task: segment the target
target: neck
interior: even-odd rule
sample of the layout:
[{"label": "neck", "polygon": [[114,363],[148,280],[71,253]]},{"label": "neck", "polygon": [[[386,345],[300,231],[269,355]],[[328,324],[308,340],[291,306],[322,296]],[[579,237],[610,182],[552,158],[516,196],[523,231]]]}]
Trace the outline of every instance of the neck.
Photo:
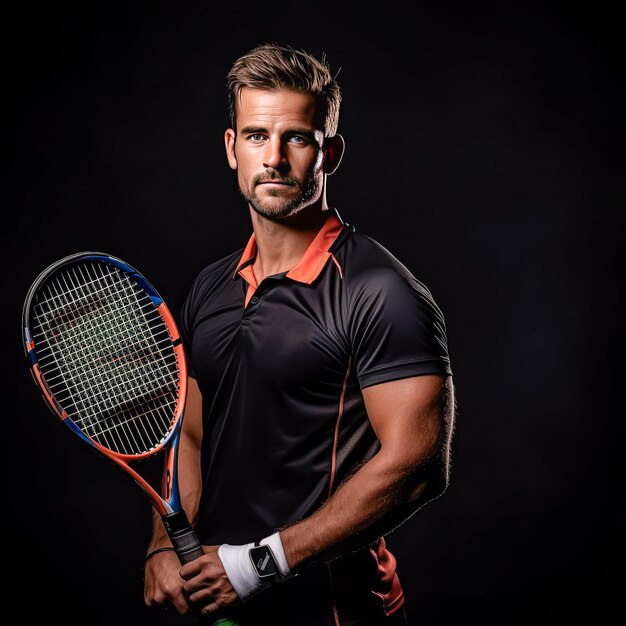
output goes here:
[{"label": "neck", "polygon": [[323,210],[321,206],[316,204],[288,218],[274,220],[262,216],[250,208],[251,217],[257,248],[257,253],[253,268],[256,278],[259,283],[268,276],[288,271],[298,263],[326,220],[329,214],[329,209]]}]

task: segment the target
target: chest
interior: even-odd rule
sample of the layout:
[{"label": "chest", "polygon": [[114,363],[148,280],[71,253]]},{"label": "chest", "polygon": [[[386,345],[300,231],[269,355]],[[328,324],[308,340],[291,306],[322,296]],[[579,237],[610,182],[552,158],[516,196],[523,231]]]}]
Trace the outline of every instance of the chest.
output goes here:
[{"label": "chest", "polygon": [[326,385],[333,388],[342,384],[351,352],[350,342],[347,338],[344,297],[340,278],[326,275],[325,279],[311,286],[284,278],[264,280],[244,308],[245,286],[239,279],[229,283],[218,297],[208,299],[197,314],[191,338],[191,354],[199,382],[205,387],[215,387],[227,378],[230,384],[241,385],[243,381],[256,385],[309,388],[313,387],[323,391]]}]

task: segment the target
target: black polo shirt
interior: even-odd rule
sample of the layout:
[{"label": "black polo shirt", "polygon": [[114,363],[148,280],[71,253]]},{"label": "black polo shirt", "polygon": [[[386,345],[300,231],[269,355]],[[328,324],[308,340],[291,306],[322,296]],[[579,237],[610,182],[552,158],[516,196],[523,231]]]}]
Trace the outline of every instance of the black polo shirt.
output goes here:
[{"label": "black polo shirt", "polygon": [[[204,268],[195,280],[181,311],[181,331],[188,356],[190,376],[196,378],[203,397],[202,490],[198,521],[199,536],[205,544],[240,544],[259,539],[314,512],[355,468],[374,455],[379,445],[365,410],[361,388],[392,380],[427,374],[451,375],[444,319],[430,292],[385,248],[343,221],[334,210],[298,264],[288,272],[268,277],[258,285],[251,267],[257,250],[253,234],[245,248]],[[401,590],[395,574],[395,561],[381,542],[365,553],[372,563],[374,577],[393,579],[396,598],[382,599],[401,606]],[[314,584],[331,585],[328,574]],[[283,585],[297,586],[301,576]]]}]

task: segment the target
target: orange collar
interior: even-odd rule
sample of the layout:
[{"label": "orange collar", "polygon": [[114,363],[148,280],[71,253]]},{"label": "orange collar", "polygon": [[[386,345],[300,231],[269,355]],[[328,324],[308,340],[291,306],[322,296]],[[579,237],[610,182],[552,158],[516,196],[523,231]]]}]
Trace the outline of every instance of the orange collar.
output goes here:
[{"label": "orange collar", "polygon": [[[324,224],[311,243],[298,263],[286,273],[286,277],[305,284],[311,284],[318,276],[332,255],[329,250],[343,228],[343,223],[336,211],[332,211]],[[256,239],[253,232],[244,250],[233,278],[240,276],[252,287],[256,289],[258,285],[252,267],[257,251]]]}]

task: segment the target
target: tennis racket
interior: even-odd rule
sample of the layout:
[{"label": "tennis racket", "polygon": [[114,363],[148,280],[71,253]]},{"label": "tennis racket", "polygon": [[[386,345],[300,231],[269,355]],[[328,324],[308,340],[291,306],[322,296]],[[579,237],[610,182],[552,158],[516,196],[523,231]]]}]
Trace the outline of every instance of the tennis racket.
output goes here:
[{"label": "tennis racket", "polygon": [[[205,554],[181,505],[177,477],[177,455],[187,390],[187,369],[182,343],[175,321],[162,298],[144,276],[122,260],[100,252],[81,252],[58,260],[43,271],[29,289],[23,307],[23,340],[32,375],[52,411],[70,431],[131,477],[158,511],[181,564],[185,564]],[[166,455],[160,494],[131,464],[161,452]]]}]

